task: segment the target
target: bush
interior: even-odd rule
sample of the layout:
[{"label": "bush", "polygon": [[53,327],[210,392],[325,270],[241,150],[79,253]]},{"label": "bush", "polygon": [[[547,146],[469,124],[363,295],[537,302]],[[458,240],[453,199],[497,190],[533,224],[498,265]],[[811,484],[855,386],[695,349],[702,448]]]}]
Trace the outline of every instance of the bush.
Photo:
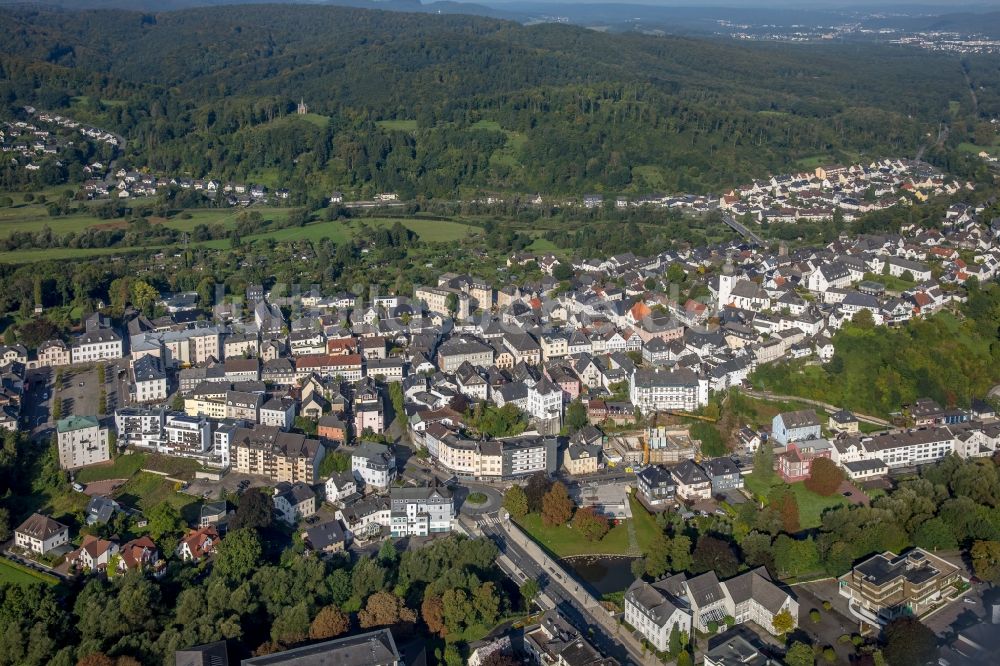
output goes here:
[{"label": "bush", "polygon": [[488,499],[484,493],[480,492],[474,492],[468,495],[467,500],[470,504],[481,505],[486,503]]},{"label": "bush", "polygon": [[825,599],[822,603],[822,608],[827,611],[829,611],[832,609],[832,605],[830,601],[826,600]]},{"label": "bush", "polygon": [[809,617],[814,623],[818,623],[820,620],[820,613],[818,609],[813,609],[809,611]]}]

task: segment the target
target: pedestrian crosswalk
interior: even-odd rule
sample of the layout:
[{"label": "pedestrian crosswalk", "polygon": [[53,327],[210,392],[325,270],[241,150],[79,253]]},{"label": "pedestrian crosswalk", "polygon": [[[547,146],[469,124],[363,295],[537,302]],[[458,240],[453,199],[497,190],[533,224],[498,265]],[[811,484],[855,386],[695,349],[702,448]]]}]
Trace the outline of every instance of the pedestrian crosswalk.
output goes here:
[{"label": "pedestrian crosswalk", "polygon": [[499,517],[494,515],[485,515],[476,520],[476,524],[480,526],[499,525],[502,523]]}]

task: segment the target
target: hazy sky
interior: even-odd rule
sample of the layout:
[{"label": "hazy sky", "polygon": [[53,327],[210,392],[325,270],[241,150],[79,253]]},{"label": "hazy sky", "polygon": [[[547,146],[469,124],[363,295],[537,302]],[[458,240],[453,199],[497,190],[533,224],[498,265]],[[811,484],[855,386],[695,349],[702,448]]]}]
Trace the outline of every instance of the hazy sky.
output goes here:
[{"label": "hazy sky", "polygon": [[[946,0],[877,0],[873,1],[857,0],[582,0],[585,3],[610,4],[643,4],[650,5],[695,7],[699,6],[753,8],[792,8],[813,9],[846,8],[874,10],[887,7],[905,8],[910,7],[931,8],[945,12],[952,12],[970,9],[985,9],[1000,10],[1000,2],[991,2],[987,0],[974,0],[967,2],[950,2]],[[511,2],[528,3],[535,1],[541,4],[553,3],[568,4],[581,4],[580,0],[485,0],[485,4],[502,4]]]}]

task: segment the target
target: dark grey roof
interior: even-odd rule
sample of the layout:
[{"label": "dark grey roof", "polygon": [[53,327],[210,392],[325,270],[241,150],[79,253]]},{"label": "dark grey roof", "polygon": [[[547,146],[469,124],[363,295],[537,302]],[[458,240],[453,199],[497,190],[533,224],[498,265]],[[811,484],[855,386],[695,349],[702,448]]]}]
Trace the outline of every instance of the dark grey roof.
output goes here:
[{"label": "dark grey roof", "polygon": [[673,475],[679,482],[685,485],[689,485],[711,481],[701,468],[691,460],[686,460],[671,470]]},{"label": "dark grey roof", "polygon": [[701,466],[710,477],[716,477],[736,474],[740,474],[740,471],[733,460],[727,457],[721,457],[702,461]]},{"label": "dark grey roof", "polygon": [[388,666],[396,664],[400,659],[391,631],[386,627],[372,632],[331,640],[264,656],[242,660],[242,666],[271,666],[275,665],[296,666]]},{"label": "dark grey roof", "polygon": [[337,519],[321,524],[306,530],[305,535],[305,539],[315,550],[323,550],[332,545],[345,542],[345,532]]},{"label": "dark grey roof", "polygon": [[816,426],[820,424],[815,410],[810,409],[796,411],[786,412],[777,415],[781,419],[786,429]]},{"label": "dark grey roof", "polygon": [[195,646],[175,652],[175,666],[228,666],[229,662],[226,641],[223,640],[203,645]]}]

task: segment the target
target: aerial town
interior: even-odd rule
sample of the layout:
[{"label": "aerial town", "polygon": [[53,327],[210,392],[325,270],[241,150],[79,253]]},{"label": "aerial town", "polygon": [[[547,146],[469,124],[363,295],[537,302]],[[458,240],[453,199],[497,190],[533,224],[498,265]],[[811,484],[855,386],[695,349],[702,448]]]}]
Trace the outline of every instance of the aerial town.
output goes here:
[{"label": "aerial town", "polygon": [[[843,236],[822,249],[769,252],[741,242],[649,257],[623,255],[565,263],[554,255],[511,254],[508,266],[535,262],[545,275],[539,282],[503,285],[449,272],[407,296],[269,290],[253,284],[239,298],[201,304],[198,293],[159,293],[155,319],[133,310],[120,322],[95,311],[76,338],[2,347],[5,428],[53,429],[60,467],[72,474],[74,491],[86,495],[86,526],[109,524],[119,514],[150,520],[121,497],[116,480],[89,481],[88,471],[146,455],[181,462],[180,491],[201,500],[200,511],[170,550],[161,550],[147,534],[125,542],[93,529],[81,537],[47,515],[34,514],[17,527],[7,555],[65,578],[164,571],[169,561],[196,563],[214,555],[235,513],[229,498],[263,490],[276,519],[300,536],[307,552],[321,557],[376,548],[387,540],[433,539],[454,533],[495,540],[505,572],[516,582],[543,576],[550,581],[537,597],[540,624],[521,639],[541,663],[607,663],[675,652],[677,639],[753,622],[769,641],[808,620],[795,592],[759,567],[731,577],[677,574],[654,581],[640,576],[626,589],[617,621],[512,519],[505,495],[534,476],[557,479],[576,508],[612,525],[669,512],[691,521],[730,512],[757,497],[744,482],[765,448],[782,483],[808,482],[818,461],[834,464],[852,501],[868,502],[863,488],[882,488],[894,474],[948,458],[992,457],[1000,446],[1000,424],[984,396],[974,396],[971,409],[952,408],[925,397],[899,407],[892,421],[819,403],[777,413],[767,424],[740,423],[727,446],[711,448],[687,416],[705,418],[717,397],[733,390],[761,398],[774,398],[748,378],[769,363],[829,364],[835,355],[831,338],[846,325],[894,327],[953,308],[967,298],[965,285],[992,281],[1000,268],[1000,221],[981,219],[981,208],[955,203],[933,231],[905,227],[899,236]],[[918,613],[949,603],[948,587],[967,580],[956,566],[926,551],[877,555],[842,576],[838,591],[848,622],[880,627],[904,605]],[[869,169],[827,167],[812,178],[823,186],[811,196],[806,179],[772,178],[723,196],[721,207],[759,219],[790,195],[813,207],[833,188],[842,207],[861,189],[876,188],[875,205],[896,186],[955,193],[917,165],[888,161]],[[915,567],[936,582],[887,604],[870,582],[891,586]],[[703,277],[706,298],[680,302],[664,287],[678,274]],[[724,653],[760,654],[740,633],[703,656],[706,663],[728,664]],[[388,629],[366,637],[393,663],[397,653]],[[510,643],[505,636],[476,647],[486,655]],[[587,624],[604,628],[598,639],[584,633]]]},{"label": "aerial town", "polygon": [[662,3],[348,2],[205,0],[5,2],[0,14],[0,666],[986,666],[1000,661],[1000,11],[984,6],[758,0],[733,8]]}]

